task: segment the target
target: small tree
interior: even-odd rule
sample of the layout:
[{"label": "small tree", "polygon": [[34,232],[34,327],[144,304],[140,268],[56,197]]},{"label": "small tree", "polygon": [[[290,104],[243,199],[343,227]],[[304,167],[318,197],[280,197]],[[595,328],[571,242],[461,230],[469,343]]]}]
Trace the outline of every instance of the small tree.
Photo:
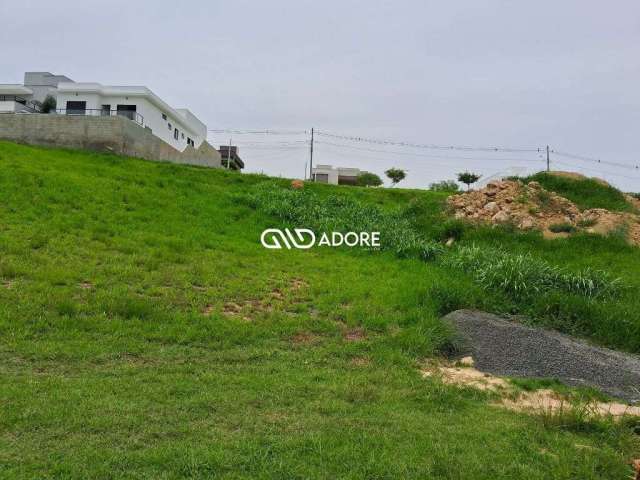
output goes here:
[{"label": "small tree", "polygon": [[380,177],[374,173],[368,172],[364,172],[359,174],[356,181],[357,185],[362,186],[379,186],[383,183]]},{"label": "small tree", "polygon": [[459,186],[455,180],[443,180],[443,181],[432,183],[430,184],[429,189],[433,191],[452,192],[456,192],[459,190]]},{"label": "small tree", "polygon": [[56,100],[53,96],[49,95],[47,95],[42,103],[41,108],[41,112],[44,113],[50,113],[52,110],[55,111],[57,104]]},{"label": "small tree", "polygon": [[481,177],[481,175],[476,174],[466,171],[458,174],[458,180],[463,183],[467,185],[467,190],[469,190],[471,184],[472,184],[478,181]]},{"label": "small tree", "polygon": [[401,181],[406,178],[406,173],[403,169],[392,168],[385,171],[386,176],[391,180],[392,184],[392,186],[394,186]]}]

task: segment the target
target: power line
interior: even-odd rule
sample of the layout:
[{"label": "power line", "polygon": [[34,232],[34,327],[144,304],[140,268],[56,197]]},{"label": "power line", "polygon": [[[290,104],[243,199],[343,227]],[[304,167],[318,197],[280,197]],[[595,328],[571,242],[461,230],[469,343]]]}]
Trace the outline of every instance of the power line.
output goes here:
[{"label": "power line", "polygon": [[240,129],[236,130],[232,129],[209,129],[208,132],[215,133],[236,134],[240,135],[245,134],[254,134],[277,135],[297,135],[308,134],[309,132],[305,130],[272,130],[268,129],[262,130],[256,130]]},{"label": "power line", "polygon": [[552,150],[552,153],[561,156],[578,160],[585,161],[607,165],[614,166],[622,168],[627,168],[636,170],[640,170],[640,166],[636,165],[632,165],[619,163],[616,162],[606,161],[599,159],[565,152],[554,150]]},{"label": "power line", "polygon": [[316,130],[316,134],[320,135],[349,141],[371,143],[375,144],[427,149],[446,150],[474,151],[495,152],[504,152],[515,153],[520,152],[525,153],[542,152],[544,148],[518,148],[496,147],[480,147],[464,146],[448,145],[426,144],[420,144],[402,141],[397,141],[377,139],[335,134]]},{"label": "power line", "polygon": [[447,160],[466,160],[489,161],[520,161],[525,162],[540,163],[540,160],[525,159],[519,158],[500,158],[478,157],[466,157],[442,155],[432,155],[407,152],[400,152],[367,148],[345,145],[322,141],[315,141],[316,144],[328,145],[355,150],[378,153],[383,153],[391,155],[399,155]]}]

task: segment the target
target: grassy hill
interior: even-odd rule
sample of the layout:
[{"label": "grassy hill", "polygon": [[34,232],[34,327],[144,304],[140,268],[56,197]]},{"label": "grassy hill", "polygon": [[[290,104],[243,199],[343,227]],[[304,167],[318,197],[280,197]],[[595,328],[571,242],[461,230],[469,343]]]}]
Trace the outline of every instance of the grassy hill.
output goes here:
[{"label": "grassy hill", "polygon": [[[35,148],[0,141],[0,478],[443,478],[566,478],[624,478],[632,473],[626,462],[638,454],[638,443],[628,423],[565,418],[561,421],[494,408],[492,394],[444,385],[438,378],[421,378],[419,364],[454,347],[454,337],[438,317],[454,309],[468,307],[503,313],[523,313],[536,322],[622,349],[640,352],[639,252],[619,239],[581,235],[549,243],[536,234],[467,226],[446,219],[441,210],[446,195],[421,191],[308,185],[300,192],[291,190],[285,180],[81,152]],[[382,227],[384,249],[379,252],[348,249],[265,250],[258,241],[263,229],[301,223],[310,228]],[[562,273],[542,291],[532,291],[538,279],[552,271]],[[529,267],[525,276],[514,275],[511,267],[523,259]],[[440,241],[453,236],[459,239],[454,249],[445,249]]]}]

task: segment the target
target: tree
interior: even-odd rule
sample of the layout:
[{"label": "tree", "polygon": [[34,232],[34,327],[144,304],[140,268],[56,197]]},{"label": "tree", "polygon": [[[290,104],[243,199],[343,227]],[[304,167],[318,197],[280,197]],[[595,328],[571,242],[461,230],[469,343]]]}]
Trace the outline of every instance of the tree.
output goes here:
[{"label": "tree", "polygon": [[467,185],[467,190],[469,190],[470,185],[478,181],[481,177],[481,175],[476,174],[466,171],[458,174],[458,180],[463,183]]},{"label": "tree", "polygon": [[52,110],[55,111],[57,104],[56,100],[53,96],[49,95],[48,94],[42,103],[41,108],[41,112],[44,113],[50,113]]},{"label": "tree", "polygon": [[357,185],[362,186],[379,186],[383,183],[380,177],[373,173],[368,172],[364,172],[359,174],[356,181]]},{"label": "tree", "polygon": [[429,189],[433,191],[450,192],[457,192],[459,189],[459,187],[455,180],[443,180],[443,181],[432,183],[430,184]]},{"label": "tree", "polygon": [[392,186],[394,186],[401,181],[406,178],[406,173],[403,169],[392,168],[385,171],[386,176],[391,180],[392,184]]}]

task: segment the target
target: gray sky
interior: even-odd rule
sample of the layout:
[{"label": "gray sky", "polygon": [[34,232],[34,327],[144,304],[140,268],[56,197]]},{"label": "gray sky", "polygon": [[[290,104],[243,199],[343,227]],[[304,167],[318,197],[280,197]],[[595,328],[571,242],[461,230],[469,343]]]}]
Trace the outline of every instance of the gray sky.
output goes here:
[{"label": "gray sky", "polygon": [[[602,1],[578,0],[522,2],[506,1],[353,0],[191,1],[61,1],[53,2],[29,1],[0,3],[0,17],[6,19],[0,32],[2,51],[2,83],[20,83],[24,70],[44,70],[67,75],[76,80],[121,85],[146,85],[172,105],[190,109],[211,128],[297,130],[315,129],[338,134],[430,144],[525,147],[551,146],[558,150],[634,166],[640,164],[640,4],[636,0]],[[426,187],[432,181],[448,178],[466,168],[488,175],[514,166],[545,167],[538,153],[492,154],[393,147],[319,136],[314,162],[365,168],[380,174],[392,165],[410,170],[404,186]],[[305,135],[237,135],[232,136],[247,164],[247,171],[263,171],[268,174],[301,177],[309,154]],[[640,191],[640,171],[552,155],[553,168],[601,176],[628,190]],[[209,134],[213,145],[229,142],[229,134]]]}]

